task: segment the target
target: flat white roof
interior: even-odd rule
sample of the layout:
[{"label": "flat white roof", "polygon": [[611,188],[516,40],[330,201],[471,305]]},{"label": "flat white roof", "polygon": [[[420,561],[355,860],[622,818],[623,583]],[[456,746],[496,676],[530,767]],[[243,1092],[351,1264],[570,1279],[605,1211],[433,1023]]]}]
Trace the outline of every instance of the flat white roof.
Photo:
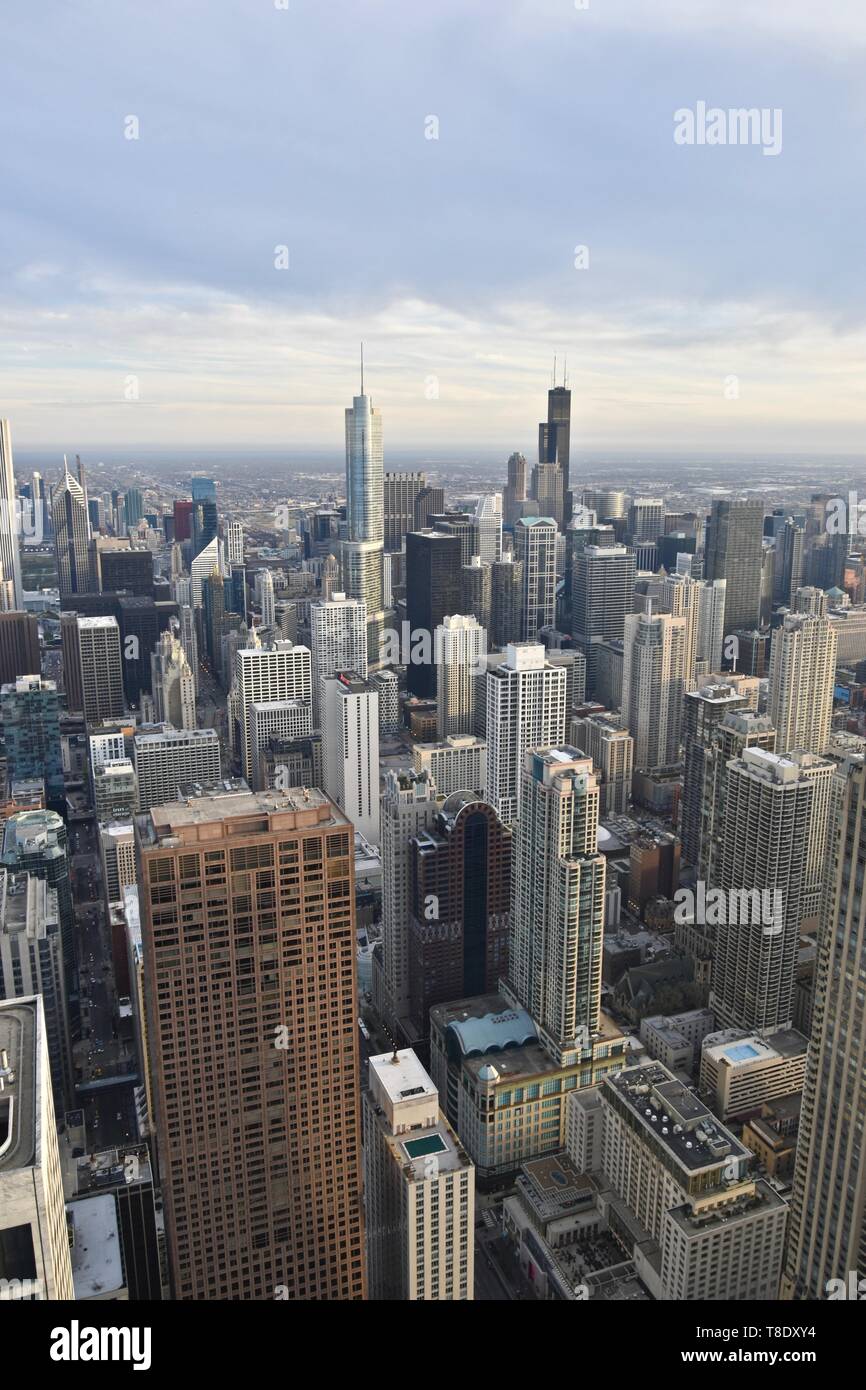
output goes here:
[{"label": "flat white roof", "polygon": [[405,1049],[392,1053],[386,1053],[369,1058],[369,1067],[376,1075],[383,1089],[393,1104],[424,1095],[439,1095],[436,1087],[413,1050]]}]

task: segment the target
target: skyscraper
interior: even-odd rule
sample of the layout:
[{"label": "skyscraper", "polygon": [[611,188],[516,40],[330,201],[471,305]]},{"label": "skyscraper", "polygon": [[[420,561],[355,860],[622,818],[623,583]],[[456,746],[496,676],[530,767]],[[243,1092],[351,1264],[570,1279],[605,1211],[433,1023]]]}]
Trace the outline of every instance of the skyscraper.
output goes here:
[{"label": "skyscraper", "polygon": [[313,717],[317,727],[321,728],[324,680],[340,671],[353,671],[364,680],[368,675],[367,649],[367,611],[364,602],[337,591],[327,600],[316,600],[310,604],[310,624],[313,683]]},{"label": "skyscraper", "polygon": [[392,1029],[405,1019],[404,1031],[409,1032],[409,924],[412,896],[411,855],[410,843],[413,837],[430,828],[442,802],[431,775],[407,769],[387,770],[381,802],[382,906],[382,990],[381,1011]]},{"label": "skyscraper", "polygon": [[505,525],[511,528],[522,513],[522,503],[526,500],[527,490],[527,460],[522,454],[515,452],[510,455],[507,464],[507,481],[503,494],[503,516]]},{"label": "skyscraper", "polygon": [[20,543],[21,521],[20,506],[16,493],[10,427],[9,419],[0,419],[0,582],[8,587],[8,609],[17,610],[23,608],[23,594],[19,547]]},{"label": "skyscraper", "polygon": [[231,521],[227,528],[227,556],[229,565],[244,565],[244,536],[242,524],[237,521]]},{"label": "skyscraper", "polygon": [[438,1091],[412,1050],[396,1051],[369,1058],[370,1085],[364,1096],[365,1201],[370,1294],[375,1300],[470,1300],[474,1298],[474,1168],[439,1106]]},{"label": "skyscraper", "polygon": [[[820,754],[826,747],[831,730],[837,643],[837,634],[825,612],[799,611],[785,616],[781,625],[772,634],[768,688],[768,711],[777,731],[776,751],[782,753],[792,749],[803,749]],[[826,607],[826,599],[815,590],[800,589],[797,598],[805,606],[812,597],[821,599],[820,607]]]},{"label": "skyscraper", "polygon": [[703,831],[703,812],[707,770],[715,730],[728,713],[746,708],[748,699],[729,685],[701,685],[698,689],[686,693],[683,708],[684,767],[680,830],[683,858],[696,867],[700,862]]},{"label": "skyscraper", "polygon": [[415,505],[419,494],[426,485],[426,475],[422,472],[385,472],[384,477],[384,547],[387,552],[402,550],[406,534],[416,528]]},{"label": "skyscraper", "polygon": [[[361,1299],[366,1290],[362,1212],[352,827],[340,810],[315,788],[290,792],[208,796],[153,809],[138,821],[148,1032],[151,1042],[169,1257],[174,1296],[180,1299]],[[187,989],[176,990],[177,950],[182,951]]]},{"label": "skyscraper", "polygon": [[478,677],[485,653],[486,633],[475,617],[456,614],[445,617],[434,633],[434,653],[436,665],[437,699],[437,738],[442,739],[449,735],[468,734],[473,732],[475,720],[475,707]]},{"label": "skyscraper", "polygon": [[560,1059],[577,1048],[586,1048],[599,1027],[606,871],[605,858],[597,852],[599,791],[591,760],[582,757],[574,747],[532,748],[524,756],[520,818],[515,833],[511,934],[508,978],[514,994],[531,1015],[543,1036]]},{"label": "skyscraper", "polygon": [[64,781],[59,718],[59,697],[55,683],[35,675],[24,675],[0,688],[0,720],[4,729],[8,778],[10,782],[31,779],[44,779],[46,796],[49,802],[63,801],[64,795]]},{"label": "skyscraper", "polygon": [[260,572],[259,578],[260,582],[261,608],[261,624],[264,629],[272,629],[275,625],[275,606],[273,577],[270,570],[265,569]]},{"label": "skyscraper", "polygon": [[623,728],[619,719],[607,714],[592,714],[572,721],[571,741],[581,753],[590,758],[600,785],[599,813],[602,818],[627,813],[631,798],[634,751],[634,741],[627,728]]},{"label": "skyscraper", "polygon": [[634,739],[634,764],[636,769],[647,770],[671,765],[678,762],[684,689],[684,663],[687,632],[686,618],[649,612],[629,615],[625,618],[622,702],[622,719]]},{"label": "skyscraper", "polygon": [[185,652],[175,631],[165,631],[151,657],[151,687],[154,703],[155,715],[157,722],[168,722],[178,729],[195,729],[196,722],[195,679]]},{"label": "skyscraper", "polygon": [[191,481],[192,504],[191,511],[192,552],[194,559],[217,537],[217,509],[216,486],[214,480],[203,477],[193,477]]},{"label": "skyscraper", "polygon": [[322,718],[324,775],[326,790],[369,844],[378,845],[380,836],[379,797],[379,712],[377,691],[365,680],[350,671],[326,677],[323,682]]},{"label": "skyscraper", "polygon": [[159,804],[177,799],[179,786],[184,783],[208,784],[219,780],[221,774],[220,741],[214,728],[183,730],[165,728],[160,731],[135,733],[133,751],[138,797],[138,808],[142,813]]},{"label": "skyscraper", "polygon": [[726,769],[724,812],[711,886],[726,891],[729,906],[724,921],[716,926],[710,1004],[721,1024],[766,1033],[791,1026],[796,957],[801,923],[807,914],[810,851],[815,828],[814,798],[823,797],[824,807],[834,764],[810,754],[795,753],[786,758],[759,748],[749,748]]},{"label": "skyscraper", "polygon": [[595,689],[597,649],[600,645],[623,639],[625,618],[632,611],[636,566],[635,551],[619,545],[586,545],[575,557],[573,578],[572,629],[575,640],[584,652],[587,662],[587,694],[591,697]]},{"label": "skyscraper", "polygon": [[253,646],[239,649],[236,654],[235,671],[241,726],[241,761],[243,775],[250,785],[254,784],[255,766],[251,708],[253,703],[294,700],[312,705],[312,675],[311,654],[308,647],[285,641],[278,641],[266,646]]},{"label": "skyscraper", "polygon": [[352,407],[345,410],[347,526],[347,541],[341,548],[344,591],[353,597],[366,603],[368,627],[368,663],[372,666],[378,662],[380,636],[383,620],[384,490],[382,417],[364,391],[362,354],[360,395],[354,397]]},{"label": "skyscraper", "polygon": [[713,503],[707,532],[704,574],[707,580],[726,579],[725,622],[726,635],[739,629],[750,630],[760,627],[764,504],[758,499],[715,499]]},{"label": "skyscraper", "polygon": [[522,640],[535,642],[544,628],[554,626],[556,613],[556,548],[557,526],[552,517],[519,518],[514,527],[514,559],[522,565]]},{"label": "skyscraper", "polygon": [[698,597],[698,627],[695,656],[695,679],[722,670],[724,636],[725,632],[725,608],[727,580],[707,580],[700,585]]},{"label": "skyscraper", "polygon": [[15,681],[19,675],[34,673],[38,674],[41,668],[41,657],[39,643],[38,620],[35,614],[19,611],[0,612],[0,685]]},{"label": "skyscraper", "polygon": [[571,392],[564,384],[560,386],[554,385],[548,392],[548,407],[547,420],[539,424],[538,456],[540,464],[555,464],[561,475],[561,490],[563,502],[562,518],[556,518],[563,529],[571,518],[570,473],[570,448]]},{"label": "skyscraper", "polygon": [[500,493],[482,495],[477,502],[473,521],[475,532],[475,543],[474,554],[480,557],[482,564],[491,564],[500,560],[502,555],[502,497]]},{"label": "skyscraper", "polygon": [[566,714],[566,672],[546,661],[544,648],[538,644],[525,643],[508,645],[505,660],[488,671],[486,678],[487,797],[506,825],[513,825],[518,817],[525,752],[531,748],[558,746],[563,742]]},{"label": "skyscraper", "polygon": [[[409,533],[406,538],[407,570],[406,613],[410,631],[410,640],[426,643],[427,659],[411,659],[407,671],[407,687],[412,694],[422,697],[431,697],[436,695],[436,670],[432,648],[434,631],[446,615],[458,613],[460,608],[461,542],[459,536],[431,529]],[[417,655],[424,656],[420,646]]]},{"label": "skyscraper", "polygon": [[866,763],[862,756],[853,756],[840,768],[838,806],[830,837],[828,872],[815,984],[812,1041],[808,1056],[797,1152],[783,1296],[804,1299],[862,1297],[862,1284],[852,1292],[849,1286],[852,1271],[862,1279],[866,1236],[866,1156],[863,1149],[866,1120],[866,897],[854,887],[862,878],[864,863],[863,833],[866,811]]},{"label": "skyscraper", "polygon": [[51,492],[51,508],[56,560],[61,603],[68,601],[76,594],[91,593],[97,590],[90,546],[90,527],[85,495],[78,481],[66,468],[63,476]]},{"label": "skyscraper", "polygon": [[523,566],[521,562],[515,562],[512,555],[502,557],[502,561],[493,564],[490,569],[490,645],[494,648],[503,648],[510,642],[519,642],[523,628],[522,608],[523,604]]},{"label": "skyscraper", "polygon": [[81,677],[81,686],[84,716],[87,723],[96,723],[123,716],[125,710],[120,627],[114,617],[78,617],[77,622],[77,638]]},{"label": "skyscraper", "polygon": [[0,1246],[3,1252],[3,1274],[9,1298],[61,1300],[74,1300],[74,1293],[59,1150],[54,1120],[54,1110],[43,1000],[39,994],[0,1001],[0,1076],[3,1080],[3,1101],[0,1110]]},{"label": "skyscraper", "polygon": [[507,968],[510,908],[512,838],[492,807],[470,791],[458,791],[447,797],[431,826],[414,837],[410,845],[412,894],[409,933],[409,967],[411,1014],[419,1039],[428,1033],[430,1007],[449,1000],[495,992]]}]

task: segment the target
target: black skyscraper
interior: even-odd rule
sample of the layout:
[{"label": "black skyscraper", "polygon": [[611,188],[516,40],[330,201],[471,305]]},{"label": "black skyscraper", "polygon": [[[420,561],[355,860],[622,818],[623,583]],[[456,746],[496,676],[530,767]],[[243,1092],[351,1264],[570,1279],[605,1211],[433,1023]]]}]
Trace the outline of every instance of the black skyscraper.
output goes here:
[{"label": "black skyscraper", "polygon": [[406,610],[413,645],[420,651],[420,634],[429,634],[424,654],[430,659],[422,661],[413,659],[408,662],[407,683],[409,691],[416,696],[433,697],[436,693],[436,678],[433,648],[435,630],[445,616],[460,612],[461,537],[437,531],[425,530],[408,534],[406,540],[407,559]]}]

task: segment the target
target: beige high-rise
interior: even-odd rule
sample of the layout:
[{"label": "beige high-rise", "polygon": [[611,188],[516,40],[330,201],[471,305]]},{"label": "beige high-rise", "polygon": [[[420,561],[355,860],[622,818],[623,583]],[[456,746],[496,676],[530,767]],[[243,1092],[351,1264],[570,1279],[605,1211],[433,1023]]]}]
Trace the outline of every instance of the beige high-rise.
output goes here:
[{"label": "beige high-rise", "polygon": [[156,807],[138,820],[142,930],[145,957],[146,1009],[173,1292],[177,1299],[256,1299],[351,1300],[365,1297],[356,990],[353,827],[336,805],[318,790],[210,795]]}]

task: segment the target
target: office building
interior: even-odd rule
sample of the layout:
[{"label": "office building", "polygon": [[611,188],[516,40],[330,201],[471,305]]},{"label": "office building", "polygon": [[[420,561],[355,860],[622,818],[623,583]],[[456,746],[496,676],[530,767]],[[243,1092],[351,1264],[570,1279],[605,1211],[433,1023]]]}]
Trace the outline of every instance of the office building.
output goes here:
[{"label": "office building", "polygon": [[623,640],[626,615],[632,612],[636,567],[635,553],[623,545],[586,545],[575,557],[573,570],[572,629],[574,639],[584,652],[587,663],[587,692],[590,697],[595,691],[597,653],[600,645]]},{"label": "office building", "polygon": [[396,672],[386,669],[372,673],[369,680],[379,699],[379,727],[382,734],[393,735],[398,732],[400,720],[400,708],[399,679]]},{"label": "office building", "polygon": [[133,741],[133,756],[138,789],[138,810],[145,813],[152,807],[177,798],[179,785],[187,783],[209,784],[220,780],[221,774],[219,737],[215,729],[176,730],[165,726],[161,731],[135,733]]},{"label": "office building", "polygon": [[434,656],[436,668],[437,708],[437,737],[441,740],[450,735],[472,734],[475,724],[475,706],[479,672],[482,668],[486,651],[486,632],[475,617],[456,614],[445,617],[434,633]]},{"label": "office building", "polygon": [[554,465],[560,477],[558,490],[562,499],[562,514],[555,519],[562,530],[571,518],[570,461],[571,391],[564,385],[554,386],[548,391],[548,407],[547,420],[539,423],[538,450],[539,465]]},{"label": "office building", "polygon": [[104,720],[121,718],[125,711],[123,668],[120,627],[114,617],[77,617],[77,642],[80,671],[83,715],[87,724],[96,724]]},{"label": "office building", "polygon": [[566,672],[548,663],[543,646],[531,643],[508,644],[504,661],[486,672],[487,798],[507,825],[513,825],[518,816],[525,752],[531,748],[556,746],[564,740],[566,713]]},{"label": "office building", "polygon": [[14,683],[4,684],[0,690],[0,715],[5,741],[7,778],[11,783],[36,778],[44,780],[46,797],[51,802],[62,801],[64,796],[64,780],[59,718],[59,697],[55,683],[35,675],[22,675]]},{"label": "office building", "polygon": [[0,419],[0,581],[5,589],[5,597],[0,607],[12,610],[20,610],[23,605],[23,590],[20,559],[21,513],[16,491],[12,449],[10,423],[8,419]]},{"label": "office building", "polygon": [[406,597],[406,614],[412,648],[407,669],[407,686],[410,694],[427,698],[436,696],[436,668],[432,649],[434,632],[446,616],[460,612],[460,578],[462,559],[460,536],[433,529],[410,533],[406,537],[407,574]]},{"label": "office building", "polygon": [[709,673],[721,670],[724,654],[726,579],[704,581],[700,585],[698,595],[698,616],[695,655],[695,676],[697,680]]},{"label": "office building", "polygon": [[122,821],[113,821],[99,826],[100,850],[105,897],[108,904],[123,901],[125,887],[136,884],[135,844],[133,823],[130,817]]},{"label": "office building", "polygon": [[67,977],[64,966],[60,917],[56,891],[42,878],[26,872],[15,873],[0,867],[0,1001],[38,994],[42,997],[53,1103],[58,1117],[76,1106],[67,995]]},{"label": "office building", "polygon": [[94,568],[97,587],[100,592],[112,593],[123,591],[133,596],[154,599],[154,568],[153,553],[149,548],[139,547],[134,549],[128,538],[124,539],[104,537],[95,537],[92,543]]},{"label": "office building", "polygon": [[196,705],[195,678],[185,651],[175,630],[170,630],[163,633],[151,657],[151,684],[156,722],[167,722],[179,729],[192,729],[196,727]]},{"label": "office building", "polygon": [[56,1133],[44,1005],[40,994],[0,1002],[0,1076],[4,1081],[0,1106],[0,1247],[3,1251],[3,1274],[7,1299],[72,1300],[74,1295],[59,1149]]},{"label": "office building", "polygon": [[624,652],[622,698],[622,720],[634,739],[634,767],[643,771],[668,766],[677,762],[679,757],[684,685],[684,667],[687,636],[686,618],[652,612],[649,599],[648,612],[626,616],[624,626]]},{"label": "office building", "polygon": [[37,615],[21,611],[0,611],[0,685],[15,682],[19,676],[30,673],[37,674],[42,670]]},{"label": "office building", "polygon": [[760,627],[763,550],[763,526],[764,504],[758,499],[714,499],[707,530],[704,572],[706,580],[727,579],[724,622],[726,635],[741,629],[750,630]]},{"label": "office building", "polygon": [[435,817],[443,802],[429,772],[407,769],[386,771],[381,801],[382,923],[382,954],[380,1011],[392,1029],[399,1027],[406,1035],[412,1031],[409,1021],[409,922],[412,898],[411,855],[410,845],[412,837],[432,827]]},{"label": "office building", "polygon": [[191,492],[192,496],[191,517],[192,554],[195,559],[208,547],[217,536],[217,510],[216,485],[214,481],[204,477],[196,476],[191,479]]},{"label": "office building", "polygon": [[520,641],[523,628],[523,565],[510,554],[490,567],[490,626],[489,630],[490,646],[496,649],[502,649],[511,643]]},{"label": "office building", "polygon": [[474,1167],[439,1106],[438,1090],[412,1050],[395,1051],[369,1058],[369,1088],[364,1094],[365,1206],[370,1298],[404,1301],[467,1300],[474,1299]]},{"label": "office building", "polygon": [[507,973],[511,882],[511,832],[503,827],[494,809],[471,792],[458,791],[446,798],[431,827],[413,836],[410,847],[411,881],[409,936],[410,1012],[418,1038],[426,1037],[430,1007],[448,1000],[495,991],[500,978]]},{"label": "office building", "polygon": [[[182,1300],[277,1299],[339,1301],[365,1298],[366,1280],[361,1200],[360,1089],[356,996],[354,866],[351,824],[337,807],[315,788],[290,792],[208,796],[155,808],[137,822],[147,1010],[173,1296]],[[177,951],[183,952],[186,992],[176,991]]]},{"label": "office building", "polygon": [[795,1029],[784,1029],[765,1037],[747,1030],[732,1029],[708,1034],[702,1042],[700,1069],[700,1094],[723,1122],[739,1121],[759,1114],[767,1102],[803,1091],[808,1040]]},{"label": "office building", "polygon": [[[250,786],[260,791],[267,788],[266,754],[273,746],[274,742],[291,745],[298,741],[311,739],[313,732],[312,708],[308,701],[284,700],[253,702],[249,709],[249,717],[252,757]],[[287,782],[286,786],[299,785],[303,783]],[[286,777],[290,773],[286,767]]]},{"label": "office building", "polygon": [[469,565],[461,567],[460,584],[460,612],[474,616],[483,628],[489,631],[491,624],[492,575],[493,567],[490,563],[482,563],[479,556],[475,556]]},{"label": "office building", "polygon": [[772,722],[766,714],[760,715],[750,708],[723,714],[721,720],[710,732],[710,741],[705,762],[701,811],[701,829],[699,845],[699,877],[709,883],[713,878],[725,822],[725,799],[729,765],[734,759],[741,758],[747,748],[757,748],[774,753],[776,736]]},{"label": "office building", "polygon": [[632,545],[638,545],[642,543],[654,544],[664,532],[665,509],[663,499],[635,496],[628,509],[628,530]]},{"label": "office building", "polygon": [[359,833],[372,845],[378,845],[380,836],[379,795],[379,723],[378,696],[373,686],[355,673],[343,672],[325,678],[323,683],[322,724],[325,789],[341,808]]},{"label": "office building", "polygon": [[522,565],[522,640],[537,641],[543,628],[555,626],[556,606],[556,551],[557,523],[552,517],[519,518],[514,527],[514,560]]},{"label": "office building", "polygon": [[79,483],[67,468],[51,494],[51,509],[56,561],[61,604],[68,607],[75,595],[96,592],[97,588],[94,574],[90,544],[90,525],[85,494]]},{"label": "office building", "polygon": [[[795,748],[821,754],[829,741],[832,720],[837,638],[829,618],[822,612],[800,612],[785,615],[782,623],[772,634],[768,690],[768,712],[777,730],[776,750],[781,753]],[[804,603],[815,590],[800,590]]]},{"label": "office building", "polygon": [[105,822],[130,818],[136,812],[138,796],[135,770],[131,759],[125,758],[110,760],[93,769],[92,778],[95,816],[98,821]]},{"label": "office building", "polygon": [[252,786],[255,774],[252,722],[252,704],[276,701],[298,701],[312,706],[312,662],[309,648],[286,641],[275,641],[265,646],[257,645],[238,649],[235,660],[235,675],[240,723],[240,745],[242,774]]},{"label": "office building", "polygon": [[864,863],[863,830],[866,801],[866,762],[861,754],[848,758],[839,771],[837,809],[829,844],[827,884],[816,972],[812,1034],[804,1087],[783,1291],[783,1297],[812,1300],[861,1296],[862,1285],[850,1292],[850,1272],[855,1271],[855,1284],[863,1277],[866,1234],[866,1157],[862,1148],[866,1115],[866,897],[853,887],[861,881]]},{"label": "office building", "polygon": [[352,670],[365,680],[368,671],[367,648],[367,612],[365,603],[337,591],[327,600],[318,600],[310,603],[310,626],[313,691],[313,717],[317,727],[321,727],[324,680],[340,671]]},{"label": "office building", "polygon": [[[60,816],[51,810],[40,809],[17,812],[9,817],[3,830],[2,864],[13,873],[27,872],[44,880],[56,895],[62,941],[62,953],[67,986],[67,997],[78,992],[75,983],[75,967],[77,956],[75,917],[71,886],[66,827]],[[70,1027],[76,1028],[76,1019],[70,1018]]]},{"label": "office building", "polygon": [[396,552],[402,550],[406,534],[416,528],[415,507],[419,495],[426,486],[426,475],[422,472],[385,472],[384,477],[384,547],[386,552]]},{"label": "office building", "polygon": [[[787,1205],[765,1181],[750,1174],[751,1154],[693,1093],[656,1060],[646,1066],[630,1067],[605,1080],[596,1098],[586,1093],[574,1095],[569,1104],[579,1108],[601,1103],[601,1171],[610,1186],[610,1198],[625,1203],[633,1222],[621,1219],[622,1232],[631,1231],[632,1253],[644,1281],[657,1298],[666,1301],[757,1301],[776,1298],[784,1250]],[[641,1250],[641,1240],[648,1236],[658,1244],[658,1261],[650,1261]],[[572,1156],[580,1169],[584,1155]],[[634,1231],[634,1218],[643,1230]]]},{"label": "office building", "polygon": [[230,521],[227,527],[227,556],[229,565],[244,565],[244,534],[242,524],[237,521]]},{"label": "office building", "polygon": [[482,564],[492,564],[502,559],[502,495],[497,493],[480,496],[476,505],[473,521],[475,536],[473,555],[478,556]]},{"label": "office building", "polygon": [[509,456],[507,463],[507,482],[503,492],[503,519],[506,527],[512,528],[519,517],[523,515],[522,505],[527,498],[527,462],[525,457],[517,451]]},{"label": "office building", "polygon": [[275,607],[273,575],[269,569],[262,569],[258,573],[261,614],[261,625],[263,629],[268,630],[275,627]]}]

